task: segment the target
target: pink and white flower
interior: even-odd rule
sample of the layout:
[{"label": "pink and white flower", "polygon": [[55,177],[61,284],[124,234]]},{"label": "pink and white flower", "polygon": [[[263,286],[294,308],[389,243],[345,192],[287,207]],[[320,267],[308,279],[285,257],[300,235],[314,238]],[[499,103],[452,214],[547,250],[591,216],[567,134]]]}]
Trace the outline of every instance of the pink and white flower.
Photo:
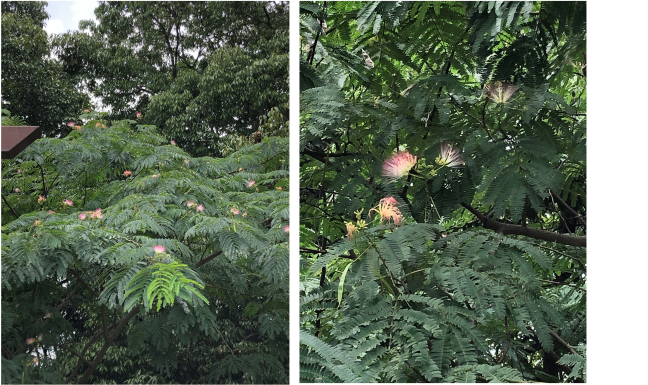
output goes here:
[{"label": "pink and white flower", "polygon": [[345,222],[346,227],[347,231],[347,236],[350,242],[351,241],[353,240],[353,234],[358,231],[357,227],[351,222]]},{"label": "pink and white flower", "polygon": [[85,220],[87,216],[87,214],[85,213],[80,213],[79,215],[79,219],[81,220]]},{"label": "pink and white flower", "polygon": [[159,176],[157,174],[153,174],[152,177],[152,178],[156,178]]},{"label": "pink and white flower", "polygon": [[381,223],[389,221],[393,221],[397,225],[402,221],[403,217],[399,209],[386,198],[380,200],[378,205],[370,210],[369,215],[370,217],[373,210],[380,216]]},{"label": "pink and white flower", "polygon": [[15,188],[14,191],[16,193],[18,193],[20,190],[17,188]]},{"label": "pink and white flower", "polygon": [[198,211],[200,212],[204,211],[204,209],[203,205],[198,205],[197,208]]},{"label": "pink and white flower", "polygon": [[71,121],[72,122],[67,123],[67,126],[71,127],[75,125],[75,122]]},{"label": "pink and white flower", "polygon": [[175,146],[176,144],[175,140],[171,140],[170,143]]},{"label": "pink and white flower", "polygon": [[64,202],[63,203],[64,205],[73,206],[73,202],[70,200],[66,199],[62,201]]},{"label": "pink and white flower", "polygon": [[124,176],[130,176],[132,175],[132,171],[128,170],[125,170],[123,173]]},{"label": "pink and white flower", "polygon": [[34,338],[28,338],[27,337],[26,342],[27,345],[31,345],[35,343],[36,341],[36,339]]},{"label": "pink and white flower", "polygon": [[153,248],[156,254],[164,253],[165,252],[165,248],[164,247],[159,245],[154,245]]},{"label": "pink and white flower", "polygon": [[136,112],[136,115],[137,119],[140,119],[142,115],[141,112]]},{"label": "pink and white flower", "polygon": [[463,165],[465,163],[458,149],[454,149],[452,145],[444,142],[441,142],[440,154],[435,160],[436,163],[442,166],[451,167],[457,167]]},{"label": "pink and white flower", "polygon": [[50,214],[54,214],[56,212],[54,211],[49,211],[46,213]]},{"label": "pink and white flower", "polygon": [[193,207],[195,204],[195,202],[190,200],[191,201],[187,201],[186,205],[188,206],[186,207]]},{"label": "pink and white flower", "polygon": [[399,203],[395,198],[391,196],[384,197],[386,198],[381,199],[381,202],[385,202],[386,203],[394,206],[398,206],[399,204]]},{"label": "pink and white flower", "polygon": [[287,233],[289,232],[289,225],[287,225],[283,227],[283,231]]},{"label": "pink and white flower", "polygon": [[230,211],[234,214],[237,215],[241,212],[236,208],[232,207]]},{"label": "pink and white flower", "polygon": [[252,187],[256,182],[254,180],[250,180],[249,182],[248,180],[247,187]]},{"label": "pink and white flower", "polygon": [[391,180],[394,180],[403,176],[407,174],[410,170],[416,163],[418,158],[416,156],[412,156],[409,152],[405,151],[399,151],[398,153],[394,154],[388,159],[383,163],[382,172],[382,176],[384,176]]}]

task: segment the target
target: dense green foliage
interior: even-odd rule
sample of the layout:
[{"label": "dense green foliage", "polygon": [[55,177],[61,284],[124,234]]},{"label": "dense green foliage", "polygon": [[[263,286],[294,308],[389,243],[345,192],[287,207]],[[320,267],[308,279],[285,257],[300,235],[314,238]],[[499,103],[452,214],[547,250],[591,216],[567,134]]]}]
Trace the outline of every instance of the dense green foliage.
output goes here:
[{"label": "dense green foliage", "polygon": [[[283,2],[133,2],[111,1],[101,3],[95,11],[97,22],[85,21],[81,23],[81,31],[57,36],[53,42],[67,72],[111,109],[111,118],[122,119],[131,116],[137,111],[144,113],[143,123],[156,125],[162,135],[184,147],[193,156],[220,154],[228,150],[229,143],[222,143],[221,138],[228,133],[248,137],[259,131],[261,118],[275,107],[288,120],[288,4]],[[263,132],[257,135],[274,135]]]},{"label": "dense green foliage", "polygon": [[1,61],[2,107],[10,110],[17,117],[21,117],[28,125],[39,126],[44,134],[52,137],[68,133],[71,129],[64,124],[81,109],[89,106],[89,97],[76,89],[74,79],[64,72],[62,63],[49,55],[51,47],[47,34],[43,27],[48,16],[45,10],[45,2],[30,2],[2,1],[2,57]]},{"label": "dense green foliage", "polygon": [[302,382],[585,382],[586,312],[586,150],[585,2],[301,2],[300,100],[300,252],[301,258],[300,345]]},{"label": "dense green foliage", "polygon": [[[288,138],[270,136],[221,158],[192,156],[160,135],[154,126],[138,124],[135,120],[110,121],[105,113],[86,112],[76,119],[77,125],[67,137],[38,139],[15,159],[2,161],[2,383],[286,383],[288,370]],[[280,124],[268,115],[264,129]]]}]

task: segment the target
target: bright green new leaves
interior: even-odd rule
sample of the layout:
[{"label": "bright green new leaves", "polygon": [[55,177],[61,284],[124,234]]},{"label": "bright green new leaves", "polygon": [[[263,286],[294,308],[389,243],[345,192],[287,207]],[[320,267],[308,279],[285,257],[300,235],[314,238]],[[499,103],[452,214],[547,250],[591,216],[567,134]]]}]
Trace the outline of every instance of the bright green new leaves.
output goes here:
[{"label": "bright green new leaves", "polygon": [[[194,305],[193,295],[207,304],[210,302],[195,288],[204,289],[204,285],[195,280],[186,278],[183,272],[188,265],[177,262],[165,263],[159,263],[140,270],[129,282],[125,289],[125,310],[129,311],[141,298],[146,310],[150,308],[152,303],[157,301],[157,312],[164,306],[173,306],[177,296],[189,304]],[[191,275],[196,276],[196,272],[188,271]]]}]

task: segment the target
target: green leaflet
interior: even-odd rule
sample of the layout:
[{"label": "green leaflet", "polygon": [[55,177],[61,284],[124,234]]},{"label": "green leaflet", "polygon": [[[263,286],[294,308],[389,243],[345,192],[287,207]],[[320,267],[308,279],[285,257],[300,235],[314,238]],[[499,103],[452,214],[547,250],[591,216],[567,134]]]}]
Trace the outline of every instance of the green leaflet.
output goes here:
[{"label": "green leaflet", "polygon": [[341,305],[344,287],[344,284],[347,272],[351,265],[352,265],[353,261],[352,261],[345,267],[340,277],[340,280],[338,288],[338,306],[340,306]]}]

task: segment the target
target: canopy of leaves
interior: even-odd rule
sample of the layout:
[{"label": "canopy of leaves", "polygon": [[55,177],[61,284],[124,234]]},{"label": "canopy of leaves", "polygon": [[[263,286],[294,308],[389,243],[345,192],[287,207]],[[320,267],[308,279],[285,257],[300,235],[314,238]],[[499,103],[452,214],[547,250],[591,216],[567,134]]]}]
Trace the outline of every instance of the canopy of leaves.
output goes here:
[{"label": "canopy of leaves", "polygon": [[[106,113],[84,112],[70,134],[62,139],[38,139],[14,160],[2,160],[2,383],[146,383],[287,383],[288,353],[288,173],[287,138],[268,136],[253,144],[245,144],[225,158],[194,157],[159,134],[154,126],[138,124],[135,120],[107,121]],[[277,123],[268,116],[266,126]]]},{"label": "canopy of leaves", "polygon": [[308,382],[585,382],[586,310],[586,156],[586,112],[585,2],[300,2],[300,130],[301,380]]},{"label": "canopy of leaves", "polygon": [[75,78],[111,109],[111,118],[124,119],[138,111],[144,114],[144,123],[156,125],[163,136],[176,141],[194,156],[221,154],[220,139],[227,134],[250,136],[259,130],[261,117],[275,107],[288,119],[288,4],[284,2],[166,2],[133,2],[111,1],[101,3],[95,11],[97,22],[85,21],[80,24],[82,31],[56,36],[57,54],[65,64],[65,71]]},{"label": "canopy of leaves", "polygon": [[21,118],[29,125],[40,126],[43,133],[47,136],[53,137],[68,133],[71,129],[64,124],[82,108],[89,106],[89,97],[75,88],[75,83],[69,75],[63,71],[63,65],[57,60],[48,56],[50,52],[50,43],[43,27],[48,16],[45,10],[45,2],[2,1],[2,53],[1,64],[2,106],[11,110],[14,116]]}]

